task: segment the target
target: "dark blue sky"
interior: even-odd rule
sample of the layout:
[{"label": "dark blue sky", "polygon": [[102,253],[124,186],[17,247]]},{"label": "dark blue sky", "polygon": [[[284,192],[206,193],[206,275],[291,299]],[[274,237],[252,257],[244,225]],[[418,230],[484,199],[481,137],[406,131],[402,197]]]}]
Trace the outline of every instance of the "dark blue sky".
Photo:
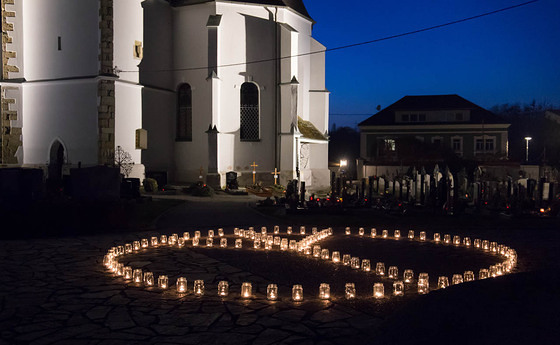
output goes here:
[{"label": "dark blue sky", "polygon": [[[364,46],[327,53],[327,88],[331,91],[330,106],[331,114],[375,113],[377,104],[384,108],[406,95],[439,94],[458,94],[479,105],[488,108],[496,104],[513,103],[548,102],[560,108],[560,0],[541,0],[535,3],[475,20],[409,36]],[[314,37],[329,48],[385,37],[468,17],[525,2],[521,0],[400,0],[337,1],[333,0],[305,0],[306,7],[315,21]],[[342,116],[332,115],[331,123],[353,126],[368,116]]]}]

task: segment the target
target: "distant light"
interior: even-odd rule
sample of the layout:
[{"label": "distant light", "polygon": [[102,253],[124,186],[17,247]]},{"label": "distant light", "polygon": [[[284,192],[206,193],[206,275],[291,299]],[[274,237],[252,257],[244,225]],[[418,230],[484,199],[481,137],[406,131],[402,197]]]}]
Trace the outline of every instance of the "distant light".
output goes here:
[{"label": "distant light", "polygon": [[528,141],[532,140],[532,137],[525,137],[524,139]]},{"label": "distant light", "polygon": [[346,167],[348,165],[348,161],[345,159],[341,160],[340,161],[340,167]]}]

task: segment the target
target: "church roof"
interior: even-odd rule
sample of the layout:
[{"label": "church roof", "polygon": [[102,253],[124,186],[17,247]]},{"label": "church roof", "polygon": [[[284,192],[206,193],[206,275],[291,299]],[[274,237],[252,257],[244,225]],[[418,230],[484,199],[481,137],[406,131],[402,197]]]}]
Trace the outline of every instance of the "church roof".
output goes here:
[{"label": "church roof", "polygon": [[[464,123],[477,124],[508,124],[503,119],[491,112],[455,94],[450,95],[406,96],[374,115],[358,124],[358,126],[372,126],[395,125],[425,125],[430,123],[426,122],[396,122],[395,117],[395,112],[400,111],[415,111],[456,110],[470,110],[470,120]],[[442,124],[440,123],[431,123],[433,124]]]},{"label": "church roof", "polygon": [[[246,3],[267,5],[274,6],[284,6],[292,9],[302,15],[306,17],[311,19],[302,0],[226,0],[229,2]],[[207,2],[216,1],[214,0],[166,0],[173,6],[181,6],[197,4]]]}]

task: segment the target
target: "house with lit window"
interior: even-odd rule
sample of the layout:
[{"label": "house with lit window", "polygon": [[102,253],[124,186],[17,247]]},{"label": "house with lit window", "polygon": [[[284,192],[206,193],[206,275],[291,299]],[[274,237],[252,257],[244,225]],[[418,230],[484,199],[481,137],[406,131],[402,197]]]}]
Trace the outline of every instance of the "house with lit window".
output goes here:
[{"label": "house with lit window", "polygon": [[491,112],[457,95],[431,95],[427,96],[406,96],[362,122],[358,125],[360,130],[360,155],[364,167],[385,167],[396,166],[403,167],[414,166],[419,167],[441,162],[452,157],[479,162],[493,162],[506,160],[508,156],[508,128],[510,124]]}]

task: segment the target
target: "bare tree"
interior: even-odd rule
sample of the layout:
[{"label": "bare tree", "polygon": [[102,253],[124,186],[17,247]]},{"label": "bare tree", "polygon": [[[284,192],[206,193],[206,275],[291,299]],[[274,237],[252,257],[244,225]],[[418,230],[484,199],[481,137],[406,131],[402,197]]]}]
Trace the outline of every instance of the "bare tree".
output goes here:
[{"label": "bare tree", "polygon": [[116,150],[115,151],[115,166],[119,167],[121,175],[122,173],[127,179],[133,169],[134,163],[131,156],[128,152],[124,151],[121,146],[117,146]]}]

